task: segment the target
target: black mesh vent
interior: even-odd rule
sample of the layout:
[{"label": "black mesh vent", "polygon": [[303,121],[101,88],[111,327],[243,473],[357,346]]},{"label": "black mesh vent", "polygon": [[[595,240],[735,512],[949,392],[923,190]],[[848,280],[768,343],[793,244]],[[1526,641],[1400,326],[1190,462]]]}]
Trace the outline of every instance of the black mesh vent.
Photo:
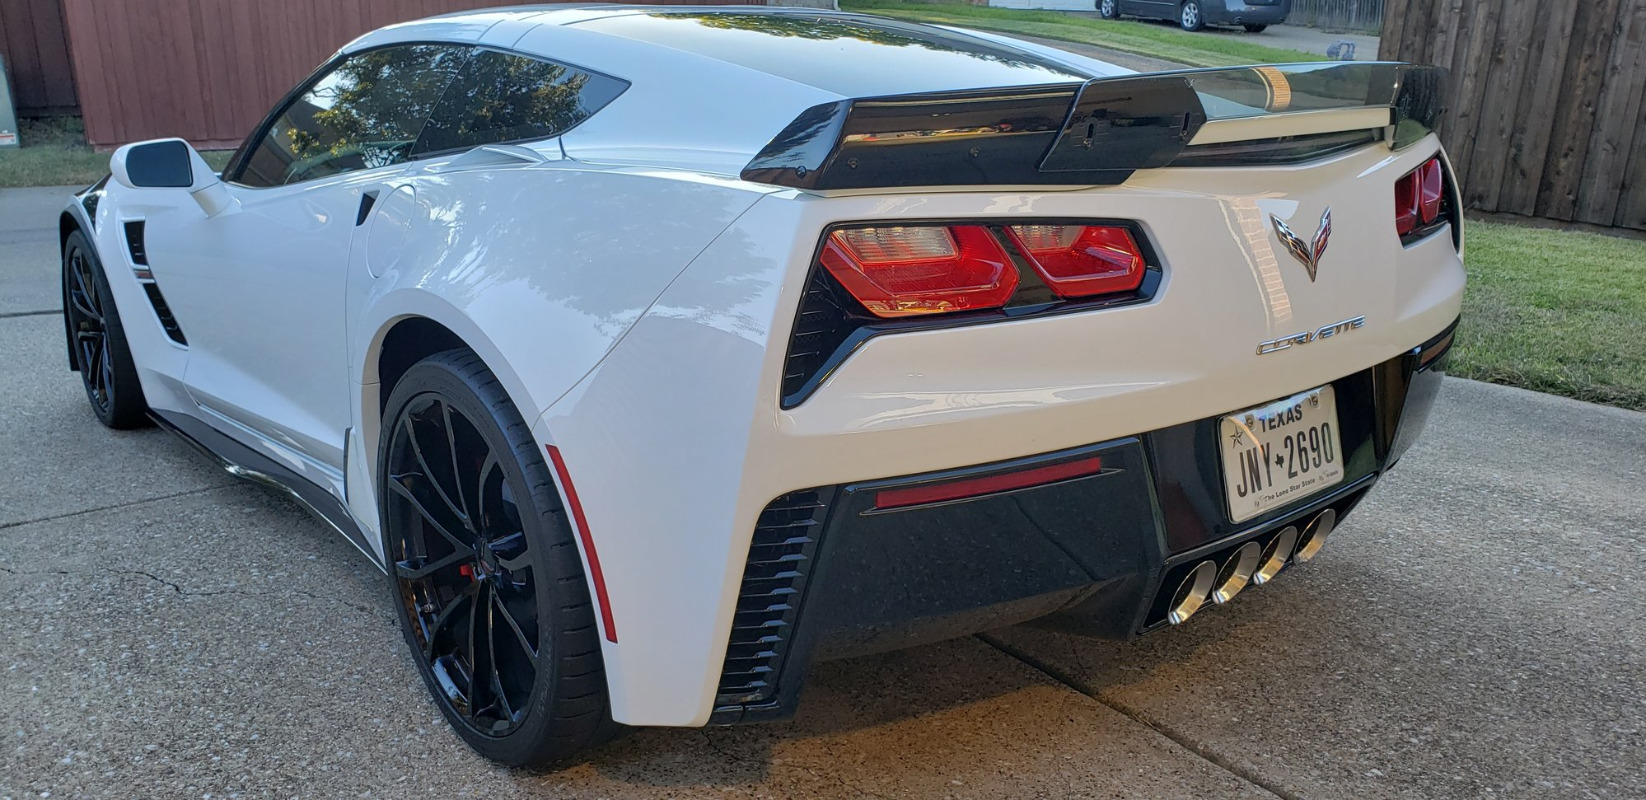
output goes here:
[{"label": "black mesh vent", "polygon": [[158,318],[169,338],[181,345],[187,345],[186,339],[157,285],[153,283],[144,283],[144,288]]},{"label": "black mesh vent", "polygon": [[758,519],[744,573],[716,701],[717,706],[760,704],[774,699],[777,688],[776,681],[793,638],[793,633],[806,578],[813,560],[827,502],[817,490],[810,490],[786,494],[770,502]]},{"label": "black mesh vent", "polygon": [[846,339],[860,324],[850,318],[846,305],[856,305],[856,301],[842,295],[842,291],[825,269],[814,269],[791,336],[782,385],[784,407],[794,407],[808,391],[815,378],[819,378],[824,366],[835,354]]},{"label": "black mesh vent", "polygon": [[124,230],[130,256],[134,264],[146,266],[148,263],[144,241],[145,222],[141,220],[124,222]]}]

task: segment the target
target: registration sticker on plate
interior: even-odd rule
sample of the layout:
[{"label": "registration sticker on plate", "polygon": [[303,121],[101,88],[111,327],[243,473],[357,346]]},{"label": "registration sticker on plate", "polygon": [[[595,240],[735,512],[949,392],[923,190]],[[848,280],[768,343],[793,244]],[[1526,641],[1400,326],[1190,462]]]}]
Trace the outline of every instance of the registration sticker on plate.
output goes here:
[{"label": "registration sticker on plate", "polygon": [[1219,429],[1229,514],[1236,523],[1318,492],[1342,482],[1344,473],[1334,389],[1328,385],[1221,418]]}]

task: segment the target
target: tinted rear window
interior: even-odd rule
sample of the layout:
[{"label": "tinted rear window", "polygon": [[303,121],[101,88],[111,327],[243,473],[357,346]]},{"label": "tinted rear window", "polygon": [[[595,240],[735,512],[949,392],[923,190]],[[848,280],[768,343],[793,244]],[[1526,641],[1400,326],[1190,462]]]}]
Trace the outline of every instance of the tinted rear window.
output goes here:
[{"label": "tinted rear window", "polygon": [[434,153],[486,144],[542,138],[558,135],[588,118],[627,88],[627,82],[552,62],[487,50],[478,50],[448,87],[422,131],[411,154]]},{"label": "tinted rear window", "polygon": [[1067,67],[1024,52],[935,28],[869,17],[799,13],[729,11],[703,12],[658,11],[622,14],[575,23],[578,27],[675,48],[764,72],[849,97],[960,89],[1064,83],[1089,79]]}]

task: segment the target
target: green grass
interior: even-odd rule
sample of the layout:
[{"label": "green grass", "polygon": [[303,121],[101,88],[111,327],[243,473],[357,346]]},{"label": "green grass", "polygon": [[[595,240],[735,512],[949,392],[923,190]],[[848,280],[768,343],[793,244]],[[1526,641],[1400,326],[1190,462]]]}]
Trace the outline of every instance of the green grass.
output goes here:
[{"label": "green grass", "polygon": [[[109,153],[97,153],[86,142],[80,117],[57,117],[37,120],[24,119],[19,122],[19,136],[23,147],[0,149],[0,188],[58,185],[89,185],[109,173]],[[208,151],[201,154],[214,169],[222,169],[232,151]]]},{"label": "green grass", "polygon": [[1466,261],[1470,283],[1466,292],[1463,316],[1452,357],[1451,374],[1638,410],[1646,410],[1646,242],[1591,234],[1476,222],[1469,225]]},{"label": "green grass", "polygon": [[1051,11],[1032,11],[943,3],[896,2],[891,0],[841,0],[840,8],[908,20],[965,27],[1084,43],[1197,67],[1231,66],[1248,64],[1320,61],[1322,56],[1295,50],[1270,47],[1250,42],[1245,37],[1207,33],[1190,33],[1163,25],[1075,16]]}]

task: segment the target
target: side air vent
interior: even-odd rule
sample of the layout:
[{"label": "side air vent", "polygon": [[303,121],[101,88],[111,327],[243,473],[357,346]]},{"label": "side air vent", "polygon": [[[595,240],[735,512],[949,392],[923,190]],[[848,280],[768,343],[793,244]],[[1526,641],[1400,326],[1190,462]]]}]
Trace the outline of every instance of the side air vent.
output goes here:
[{"label": "side air vent", "polygon": [[788,493],[772,501],[759,517],[747,561],[716,700],[716,707],[759,705],[775,699],[778,677],[790,647],[807,576],[814,562],[819,530],[823,523],[827,502],[819,491],[813,490]]},{"label": "side air vent", "polygon": [[163,328],[170,339],[179,344],[187,346],[187,341],[157,284],[151,282],[143,284],[150,302]]},{"label": "side air vent", "polygon": [[124,231],[129,253],[133,263],[137,265],[148,266],[148,261],[144,241],[145,223],[142,219],[124,222]]},{"label": "side air vent", "polygon": [[791,337],[782,384],[783,407],[788,408],[797,405],[824,376],[824,368],[857,326],[851,321],[846,307],[859,305],[840,290],[837,284],[823,269],[815,268],[809,281]]}]

